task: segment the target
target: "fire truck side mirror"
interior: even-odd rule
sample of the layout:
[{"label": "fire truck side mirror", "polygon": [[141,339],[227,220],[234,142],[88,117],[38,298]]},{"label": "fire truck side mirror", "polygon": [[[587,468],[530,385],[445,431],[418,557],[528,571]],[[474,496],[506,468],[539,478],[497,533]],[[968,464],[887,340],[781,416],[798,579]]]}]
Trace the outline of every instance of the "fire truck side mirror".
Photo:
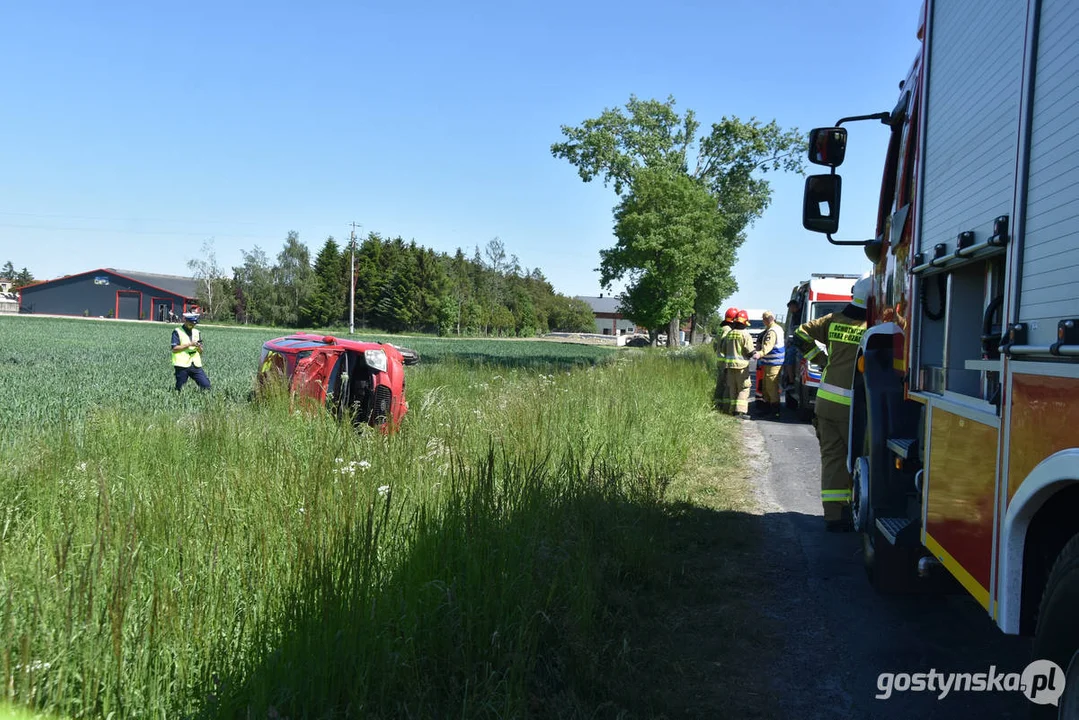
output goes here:
[{"label": "fire truck side mirror", "polygon": [[834,168],[840,166],[844,161],[847,138],[847,129],[840,127],[830,127],[828,128],[815,128],[810,133],[808,150],[810,163]]},{"label": "fire truck side mirror", "polygon": [[838,231],[841,193],[841,176],[834,174],[813,175],[806,178],[803,206],[803,227],[810,231],[832,235]]}]

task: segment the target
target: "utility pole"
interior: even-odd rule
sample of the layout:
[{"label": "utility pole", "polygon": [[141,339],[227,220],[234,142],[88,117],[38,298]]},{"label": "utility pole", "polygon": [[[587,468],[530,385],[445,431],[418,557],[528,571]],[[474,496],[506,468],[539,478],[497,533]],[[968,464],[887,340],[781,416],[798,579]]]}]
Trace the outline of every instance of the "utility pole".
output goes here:
[{"label": "utility pole", "polygon": [[350,236],[350,311],[349,334],[354,334],[354,307],[355,285],[355,267],[354,262],[355,240],[355,229],[363,226],[353,222],[351,224],[352,230]]}]

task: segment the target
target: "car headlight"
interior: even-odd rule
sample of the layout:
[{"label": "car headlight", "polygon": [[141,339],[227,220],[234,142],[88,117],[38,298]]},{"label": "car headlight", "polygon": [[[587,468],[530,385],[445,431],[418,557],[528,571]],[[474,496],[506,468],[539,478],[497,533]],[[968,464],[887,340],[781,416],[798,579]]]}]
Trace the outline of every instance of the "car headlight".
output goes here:
[{"label": "car headlight", "polygon": [[374,350],[366,350],[364,356],[366,364],[372,369],[382,372],[387,372],[387,357],[385,351],[379,349]]}]

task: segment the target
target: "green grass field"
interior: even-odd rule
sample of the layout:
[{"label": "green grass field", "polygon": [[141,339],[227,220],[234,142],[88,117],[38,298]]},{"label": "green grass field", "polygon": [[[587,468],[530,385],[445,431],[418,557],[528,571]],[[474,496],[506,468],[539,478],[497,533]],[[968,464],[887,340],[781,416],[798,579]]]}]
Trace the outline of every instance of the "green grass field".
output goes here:
[{"label": "green grass field", "polygon": [[285,400],[248,403],[261,342],[282,332],[205,327],[206,365],[215,390],[200,396],[192,382],[180,398],[171,389],[167,326],[34,318],[0,320],[0,698],[67,717],[590,717],[618,692],[625,649],[612,641],[611,595],[659,578],[670,504],[707,485],[699,458],[708,456],[707,474],[723,476],[741,462],[728,439],[737,426],[709,411],[715,359],[707,349],[672,353],[537,342],[394,338],[421,353],[422,364],[408,368],[409,413],[400,433],[356,432],[321,413],[300,413]]}]

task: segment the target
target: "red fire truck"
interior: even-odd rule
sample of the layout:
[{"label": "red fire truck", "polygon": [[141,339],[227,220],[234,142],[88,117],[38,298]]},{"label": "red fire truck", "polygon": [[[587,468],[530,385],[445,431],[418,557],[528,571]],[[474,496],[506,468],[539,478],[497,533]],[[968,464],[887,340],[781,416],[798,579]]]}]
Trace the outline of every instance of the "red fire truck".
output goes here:
[{"label": "red fire truck", "polygon": [[[852,509],[871,581],[881,590],[902,590],[942,567],[977,600],[1005,633],[1033,635],[1034,658],[1055,661],[1067,674],[1060,717],[1079,707],[1079,237],[1079,8],[1074,0],[1004,0],[995,3],[926,0],[917,29],[922,48],[901,87],[897,105],[888,112],[846,118],[809,134],[810,160],[831,170],[806,179],[802,225],[835,243],[861,246],[874,266],[874,291],[854,377],[848,464],[853,476]],[[859,120],[884,125],[890,134],[873,239],[838,240],[841,181],[835,169],[844,161],[848,125]],[[1037,705],[1033,708],[1055,717],[1058,707]]]}]

